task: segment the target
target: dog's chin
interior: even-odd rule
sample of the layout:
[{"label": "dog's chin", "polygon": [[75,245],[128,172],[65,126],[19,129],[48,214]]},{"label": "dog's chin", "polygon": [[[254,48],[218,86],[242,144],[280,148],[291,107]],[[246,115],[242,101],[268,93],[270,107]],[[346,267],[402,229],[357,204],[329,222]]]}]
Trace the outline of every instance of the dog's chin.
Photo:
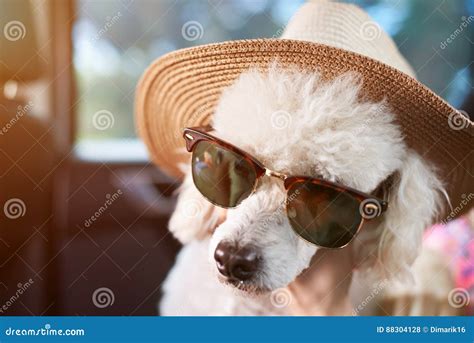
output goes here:
[{"label": "dog's chin", "polygon": [[267,288],[257,285],[251,281],[240,281],[235,279],[231,279],[218,275],[218,280],[225,285],[230,287],[236,291],[245,295],[246,296],[258,296],[267,293],[271,292],[271,289]]}]

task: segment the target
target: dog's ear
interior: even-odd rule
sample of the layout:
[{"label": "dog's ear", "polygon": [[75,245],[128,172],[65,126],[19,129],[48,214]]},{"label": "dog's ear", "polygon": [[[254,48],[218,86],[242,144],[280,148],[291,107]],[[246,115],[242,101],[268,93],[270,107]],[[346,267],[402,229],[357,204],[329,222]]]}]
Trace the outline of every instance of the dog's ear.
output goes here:
[{"label": "dog's ear", "polygon": [[195,239],[203,239],[211,235],[217,226],[221,224],[225,219],[227,213],[224,209],[214,206],[201,195],[194,185],[191,173],[187,172],[184,181],[178,191],[179,193],[176,207],[169,221],[169,229],[173,234],[181,243],[185,244]]},{"label": "dog's ear", "polygon": [[432,168],[416,153],[409,151],[403,163],[388,192],[389,207],[382,220],[380,230],[381,235],[378,246],[378,261],[376,265],[381,275],[388,277],[410,277],[410,268],[420,251],[422,241],[423,231],[437,219],[438,215],[448,199],[442,183]]}]

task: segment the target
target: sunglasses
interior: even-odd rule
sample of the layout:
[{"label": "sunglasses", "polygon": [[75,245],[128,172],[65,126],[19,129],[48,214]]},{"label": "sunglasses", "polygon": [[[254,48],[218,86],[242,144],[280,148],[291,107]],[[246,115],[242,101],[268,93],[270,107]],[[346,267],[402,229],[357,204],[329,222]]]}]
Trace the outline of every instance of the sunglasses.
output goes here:
[{"label": "sunglasses", "polygon": [[192,152],[192,175],[195,186],[205,198],[213,204],[225,208],[232,208],[237,206],[256,190],[259,179],[266,175],[282,179],[287,194],[285,202],[287,216],[290,224],[297,235],[309,242],[318,246],[328,248],[342,248],[349,244],[362,227],[366,221],[380,216],[387,209],[388,205],[386,201],[360,191],[318,178],[299,176],[290,176],[267,169],[257,159],[240,149],[208,133],[213,127],[194,127],[185,129],[183,134],[188,152]]}]

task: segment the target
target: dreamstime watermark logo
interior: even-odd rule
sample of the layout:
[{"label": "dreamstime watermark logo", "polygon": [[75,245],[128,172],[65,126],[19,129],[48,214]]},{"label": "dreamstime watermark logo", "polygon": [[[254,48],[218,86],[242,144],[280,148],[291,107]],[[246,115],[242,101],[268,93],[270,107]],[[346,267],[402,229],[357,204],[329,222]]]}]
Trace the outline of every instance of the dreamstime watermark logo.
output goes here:
[{"label": "dreamstime watermark logo", "polygon": [[289,112],[282,110],[280,110],[273,113],[272,112],[271,119],[271,124],[275,129],[280,130],[287,128],[291,125],[291,116]]},{"label": "dreamstime watermark logo", "polygon": [[270,299],[271,304],[275,307],[278,308],[284,308],[290,305],[292,300],[292,298],[291,294],[289,290],[285,288],[280,288],[271,292]]},{"label": "dreamstime watermark logo", "polygon": [[4,27],[3,32],[6,39],[13,42],[25,38],[26,34],[26,28],[24,24],[20,21],[15,20],[7,23]]},{"label": "dreamstime watermark logo", "polygon": [[30,327],[28,328],[20,328],[8,327],[4,332],[6,336],[14,336],[12,337],[19,336],[58,336],[85,336],[85,329],[55,329],[48,323],[43,326],[45,327],[35,328]]},{"label": "dreamstime watermark logo", "polygon": [[462,308],[466,306],[470,303],[470,297],[469,293],[466,289],[462,288],[455,288],[450,291],[448,295],[448,299],[449,305],[453,307],[454,308]]},{"label": "dreamstime watermark logo", "polygon": [[12,219],[17,219],[24,216],[26,213],[26,206],[24,202],[21,199],[17,198],[13,198],[8,200],[7,200],[4,205],[4,213],[7,218]]},{"label": "dreamstime watermark logo", "polygon": [[18,289],[16,290],[15,294],[10,297],[0,308],[0,314],[4,313],[6,311],[19,299],[21,295],[25,293],[28,288],[34,283],[34,280],[30,278],[29,280],[22,284],[23,283],[18,283],[17,285]]},{"label": "dreamstime watermark logo", "polygon": [[262,227],[265,228],[269,227],[272,223],[278,222],[279,217],[280,217],[288,207],[288,215],[291,219],[295,217],[296,213],[293,207],[289,206],[300,194],[300,188],[296,188],[280,203],[277,209],[273,211],[271,215],[262,220]]},{"label": "dreamstime watermark logo", "polygon": [[182,36],[185,40],[190,41],[195,41],[202,38],[204,34],[204,29],[202,25],[202,24],[197,21],[188,21],[183,25],[181,30]]},{"label": "dreamstime watermark logo", "polygon": [[100,29],[94,36],[92,39],[93,42],[100,40],[100,38],[110,30],[122,17],[122,13],[120,11],[115,14],[116,15],[111,16],[107,16],[104,24]]},{"label": "dreamstime watermark logo", "polygon": [[372,219],[380,215],[382,211],[382,206],[381,204],[378,200],[371,198],[362,201],[359,206],[359,211],[361,215],[364,219]]},{"label": "dreamstime watermark logo", "polygon": [[[276,39],[281,38],[287,26],[288,22],[285,22],[284,24],[280,26],[270,38],[271,39]],[[267,40],[261,42],[264,44],[265,44],[269,41]]]},{"label": "dreamstime watermark logo", "polygon": [[112,127],[113,127],[115,120],[113,113],[107,110],[103,109],[98,111],[93,115],[92,122],[94,127],[99,130],[102,131],[106,130]]},{"label": "dreamstime watermark logo", "polygon": [[286,27],[287,26],[282,26],[278,28],[272,36],[271,39],[276,39],[280,37],[283,33]]},{"label": "dreamstime watermark logo", "polygon": [[[205,105],[203,105],[193,110],[191,115],[194,121],[195,120],[197,121],[195,122],[200,122],[209,115],[212,111]],[[182,139],[182,133],[180,130],[176,130],[175,134],[178,139]],[[184,147],[182,151],[185,155],[187,152],[185,148]],[[191,119],[192,118],[188,119],[191,120]]]},{"label": "dreamstime watermark logo", "polygon": [[187,199],[183,204],[184,208],[183,209],[183,214],[188,218],[194,218],[198,216],[202,213],[202,206],[200,202],[194,199]]},{"label": "dreamstime watermark logo", "polygon": [[381,120],[378,118],[382,118],[385,116],[384,111],[385,107],[383,106],[379,107],[374,111],[368,114],[368,115],[365,119],[360,121],[360,125],[358,125],[355,129],[352,134],[355,136],[359,135],[363,133],[367,130],[370,130],[372,124],[374,120]]},{"label": "dreamstime watermark logo", "polygon": [[451,129],[456,130],[462,130],[470,126],[469,117],[467,113],[467,112],[460,110],[461,111],[456,110],[451,113],[448,117],[448,124]]},{"label": "dreamstime watermark logo", "polygon": [[102,206],[99,207],[90,218],[86,219],[84,223],[84,226],[88,228],[114,203],[123,193],[121,189],[118,189],[117,191],[112,194],[106,194],[106,199]]},{"label": "dreamstime watermark logo", "polygon": [[380,37],[382,30],[380,26],[380,25],[373,21],[365,21],[361,26],[359,32],[359,36],[364,40],[368,41],[372,41],[377,39]]},{"label": "dreamstime watermark logo", "polygon": [[93,292],[92,297],[92,301],[94,305],[98,308],[102,308],[109,307],[113,305],[115,301],[115,297],[114,293],[110,288],[104,287],[100,287]]},{"label": "dreamstime watermark logo", "polygon": [[471,193],[467,194],[463,194],[461,195],[461,199],[462,199],[458,206],[457,205],[441,223],[445,224],[456,217],[460,213],[461,213],[464,208],[474,199],[474,193]]},{"label": "dreamstime watermark logo", "polygon": [[461,17],[461,23],[458,28],[451,33],[450,36],[440,43],[440,48],[444,50],[444,49],[456,39],[468,26],[470,24],[474,21],[474,16],[472,15],[468,17],[464,16]]},{"label": "dreamstime watermark logo", "polygon": [[8,132],[21,118],[29,112],[30,112],[34,105],[32,101],[29,101],[25,106],[19,105],[17,107],[17,111],[14,117],[13,117],[4,125],[0,131],[0,135],[2,135],[2,136]]},{"label": "dreamstime watermark logo", "polygon": [[381,293],[384,288],[389,284],[388,279],[385,279],[379,282],[378,282],[376,286],[372,287],[371,291],[353,310],[352,315],[355,316],[359,314],[364,308],[366,308],[369,303],[373,301],[376,296]]}]

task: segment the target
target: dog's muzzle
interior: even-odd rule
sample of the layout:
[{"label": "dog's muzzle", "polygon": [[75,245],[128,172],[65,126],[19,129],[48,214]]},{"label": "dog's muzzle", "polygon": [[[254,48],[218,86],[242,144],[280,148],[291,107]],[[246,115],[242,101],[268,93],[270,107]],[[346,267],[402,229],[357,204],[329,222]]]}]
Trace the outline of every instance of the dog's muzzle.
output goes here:
[{"label": "dog's muzzle", "polygon": [[218,271],[229,280],[234,281],[245,281],[250,279],[255,276],[256,272],[257,272],[260,259],[257,248],[251,245],[240,247],[232,243],[223,241],[218,244],[214,253],[214,259],[215,259]]}]

